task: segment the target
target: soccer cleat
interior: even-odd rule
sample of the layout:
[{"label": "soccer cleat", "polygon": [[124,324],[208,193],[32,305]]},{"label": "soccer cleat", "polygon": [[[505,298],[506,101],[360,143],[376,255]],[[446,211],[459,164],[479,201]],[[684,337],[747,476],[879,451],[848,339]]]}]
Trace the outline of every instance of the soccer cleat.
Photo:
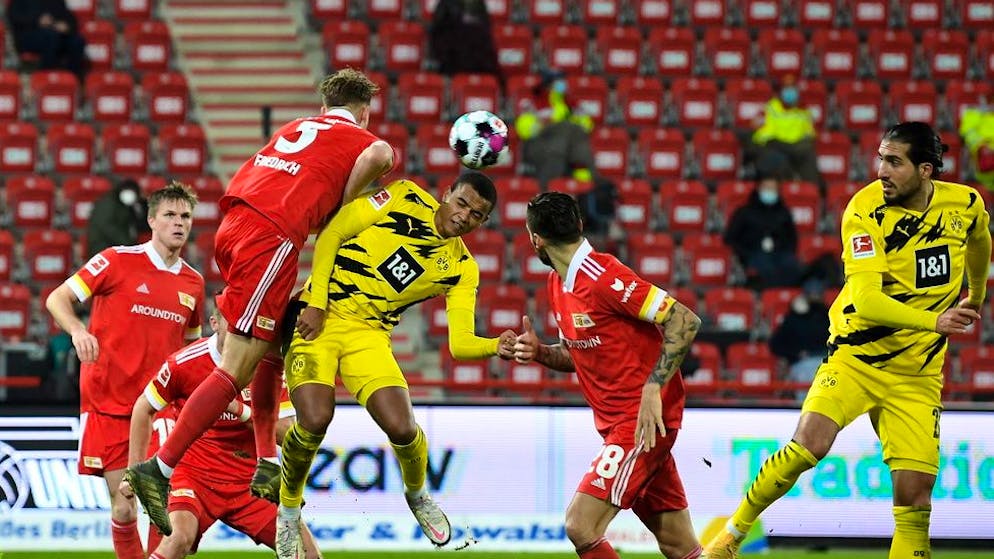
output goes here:
[{"label": "soccer cleat", "polygon": [[445,514],[427,493],[423,493],[420,497],[411,498],[405,495],[408,505],[427,538],[436,546],[443,546],[449,542],[451,537],[451,526]]},{"label": "soccer cleat", "polygon": [[741,543],[734,535],[729,532],[727,528],[723,528],[720,532],[711,539],[704,547],[704,555],[709,559],[736,559],[738,556],[738,549]]},{"label": "soccer cleat", "polygon": [[171,535],[172,529],[167,509],[170,489],[169,479],[164,476],[159,468],[156,458],[155,457],[126,469],[124,477],[130,485],[135,495],[149,516],[152,523],[166,536]]},{"label": "soccer cleat", "polygon": [[280,491],[281,479],[281,466],[265,459],[260,459],[249,486],[252,495],[278,504]]},{"label": "soccer cleat", "polygon": [[275,548],[277,559],[304,559],[305,555],[302,542],[301,533],[302,520],[299,515],[299,509],[296,515],[287,515],[283,506],[279,507],[276,522],[276,529]]}]

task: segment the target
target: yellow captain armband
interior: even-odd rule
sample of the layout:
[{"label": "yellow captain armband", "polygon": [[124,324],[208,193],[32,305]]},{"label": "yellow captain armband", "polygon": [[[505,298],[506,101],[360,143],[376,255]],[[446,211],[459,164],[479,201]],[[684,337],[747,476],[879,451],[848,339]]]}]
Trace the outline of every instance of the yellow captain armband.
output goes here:
[{"label": "yellow captain armband", "polygon": [[672,311],[676,303],[676,299],[669,295],[668,292],[655,286],[651,286],[649,291],[639,311],[639,318],[645,321],[660,324],[664,323]]}]

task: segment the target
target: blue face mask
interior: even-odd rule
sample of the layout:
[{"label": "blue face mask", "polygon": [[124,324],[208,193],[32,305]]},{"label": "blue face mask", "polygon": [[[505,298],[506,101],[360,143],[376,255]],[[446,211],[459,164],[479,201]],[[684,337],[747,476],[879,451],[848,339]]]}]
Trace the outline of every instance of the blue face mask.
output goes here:
[{"label": "blue face mask", "polygon": [[794,87],[786,87],[781,90],[780,97],[784,104],[793,106],[797,104],[799,100],[799,94],[798,90]]},{"label": "blue face mask", "polygon": [[758,197],[761,202],[762,203],[769,206],[776,204],[779,198],[778,192],[773,190],[759,190],[758,193]]},{"label": "blue face mask", "polygon": [[556,80],[552,85],[552,90],[560,94],[565,94],[567,90],[567,83],[563,80]]}]

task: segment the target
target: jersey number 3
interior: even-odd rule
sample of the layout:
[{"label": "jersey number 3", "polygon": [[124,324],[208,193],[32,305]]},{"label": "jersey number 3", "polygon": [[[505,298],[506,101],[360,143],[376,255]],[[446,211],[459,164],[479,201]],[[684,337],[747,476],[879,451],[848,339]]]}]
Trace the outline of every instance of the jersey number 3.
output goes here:
[{"label": "jersey number 3", "polygon": [[299,124],[296,131],[301,135],[294,141],[287,140],[284,136],[280,136],[274,145],[274,149],[282,153],[289,154],[298,153],[307,147],[316,140],[319,131],[332,129],[332,125],[328,124],[305,120]]}]

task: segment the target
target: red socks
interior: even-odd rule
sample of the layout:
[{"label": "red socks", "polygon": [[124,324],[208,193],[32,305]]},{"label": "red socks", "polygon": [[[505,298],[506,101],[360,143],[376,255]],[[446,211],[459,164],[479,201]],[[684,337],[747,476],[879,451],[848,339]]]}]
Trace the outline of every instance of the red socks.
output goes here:
[{"label": "red socks", "polygon": [[144,559],[145,556],[138,531],[136,521],[123,524],[111,519],[112,542],[117,559]]},{"label": "red socks", "polygon": [[702,548],[699,544],[696,548],[682,558],[683,559],[699,559],[703,552]]},{"label": "red socks", "polygon": [[212,374],[205,379],[190,396],[184,405],[172,432],[158,452],[157,457],[170,467],[176,467],[186,450],[205,432],[212,426],[236,396],[238,392],[234,378],[222,369],[216,367]]},{"label": "red socks", "polygon": [[606,538],[603,537],[585,546],[581,549],[576,550],[578,556],[582,559],[620,559],[620,557],[610,544]]},{"label": "red socks", "polygon": [[154,553],[157,549],[163,538],[163,536],[154,525],[150,524],[147,536],[147,548],[151,557],[156,557],[156,559],[163,559],[161,556]]},{"label": "red socks", "polygon": [[251,384],[252,414],[253,426],[257,455],[259,459],[277,457],[275,434],[275,429],[278,416],[278,401],[282,386],[283,361],[280,357],[270,354],[263,358],[257,367]]}]

